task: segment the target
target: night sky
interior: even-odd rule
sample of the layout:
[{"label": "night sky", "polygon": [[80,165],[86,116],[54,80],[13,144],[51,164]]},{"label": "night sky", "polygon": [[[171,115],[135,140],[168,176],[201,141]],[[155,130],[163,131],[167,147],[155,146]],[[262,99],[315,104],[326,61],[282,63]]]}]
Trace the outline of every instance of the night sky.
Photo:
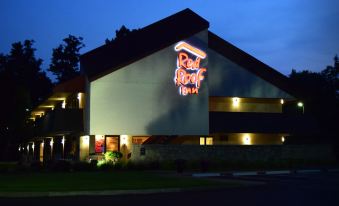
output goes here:
[{"label": "night sky", "polygon": [[104,44],[104,39],[115,37],[115,30],[124,25],[131,29],[136,28],[141,28],[184,9],[189,8],[210,22],[210,30],[241,49],[286,75],[290,73],[292,68],[299,70],[307,69],[315,71],[319,71],[332,64],[334,55],[339,53],[339,0],[277,0],[273,1],[261,0],[240,0],[236,1],[220,0],[192,0],[188,1],[178,0],[157,0],[151,1],[131,0],[118,1],[88,0],[0,0],[0,53],[8,53],[13,42],[34,39],[37,57],[44,59],[43,69],[47,69],[49,64],[53,48],[57,47],[66,36],[70,34],[83,37],[86,47],[80,53],[86,52]]}]

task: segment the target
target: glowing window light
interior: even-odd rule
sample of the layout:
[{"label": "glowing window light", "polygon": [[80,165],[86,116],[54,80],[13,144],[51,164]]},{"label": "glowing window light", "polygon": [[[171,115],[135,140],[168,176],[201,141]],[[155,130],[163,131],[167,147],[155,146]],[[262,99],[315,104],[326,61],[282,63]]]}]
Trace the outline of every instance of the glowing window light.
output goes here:
[{"label": "glowing window light", "polygon": [[211,137],[207,137],[206,140],[206,145],[213,145],[213,138]]},{"label": "glowing window light", "polygon": [[238,97],[233,97],[232,100],[232,104],[234,107],[238,107],[239,105],[239,101],[240,101]]},{"label": "glowing window light", "polygon": [[247,134],[243,136],[243,144],[246,145],[250,145],[251,143],[251,138],[249,134]]},{"label": "glowing window light", "polygon": [[204,137],[200,137],[200,145],[205,145],[205,138]]},{"label": "glowing window light", "polygon": [[280,99],[280,103],[283,104],[284,104],[284,99]]}]

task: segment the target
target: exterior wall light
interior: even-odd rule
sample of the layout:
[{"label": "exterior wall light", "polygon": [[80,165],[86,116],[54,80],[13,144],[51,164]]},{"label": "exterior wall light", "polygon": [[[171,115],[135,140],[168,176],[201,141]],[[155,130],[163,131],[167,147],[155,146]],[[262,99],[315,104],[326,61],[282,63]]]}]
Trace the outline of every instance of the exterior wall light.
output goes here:
[{"label": "exterior wall light", "polygon": [[239,98],[237,97],[233,97],[232,100],[232,104],[234,107],[238,107],[239,105]]},{"label": "exterior wall light", "polygon": [[121,135],[121,144],[123,145],[127,145],[127,140],[128,136],[126,135]]},{"label": "exterior wall light", "polygon": [[304,104],[302,102],[298,102],[297,105],[298,107],[302,108],[302,112],[304,115]]},{"label": "exterior wall light", "polygon": [[281,138],[281,142],[285,142],[285,137],[283,135]]},{"label": "exterior wall light", "polygon": [[246,145],[250,145],[251,143],[251,139],[250,135],[247,134],[243,136],[243,144]]},{"label": "exterior wall light", "polygon": [[53,138],[52,138],[50,142],[50,145],[52,149],[54,143]]},{"label": "exterior wall light", "polygon": [[284,104],[284,99],[280,99],[280,103],[283,104]]},{"label": "exterior wall light", "polygon": [[66,107],[66,100],[63,100],[62,104],[62,108],[65,109]]}]

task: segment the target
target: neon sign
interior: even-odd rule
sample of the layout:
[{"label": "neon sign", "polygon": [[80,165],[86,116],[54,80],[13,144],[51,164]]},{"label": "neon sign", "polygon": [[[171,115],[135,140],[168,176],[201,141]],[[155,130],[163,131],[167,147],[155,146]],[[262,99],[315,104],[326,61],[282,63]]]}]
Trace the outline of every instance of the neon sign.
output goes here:
[{"label": "neon sign", "polygon": [[206,58],[207,54],[203,51],[185,42],[180,42],[176,44],[174,49],[178,52],[177,61],[177,67],[175,73],[174,81],[177,87],[179,87],[179,94],[185,96],[189,94],[193,94],[198,95],[201,83],[205,78],[204,73],[208,70],[205,68],[201,68],[200,65],[201,60]]}]

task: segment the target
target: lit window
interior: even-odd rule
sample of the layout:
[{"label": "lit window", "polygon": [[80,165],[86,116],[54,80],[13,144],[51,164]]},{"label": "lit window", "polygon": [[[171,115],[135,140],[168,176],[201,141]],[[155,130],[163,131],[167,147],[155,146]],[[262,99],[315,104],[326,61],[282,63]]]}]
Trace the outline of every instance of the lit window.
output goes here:
[{"label": "lit window", "polygon": [[205,145],[205,138],[204,137],[200,137],[200,145]]},{"label": "lit window", "polygon": [[213,138],[211,137],[207,137],[206,140],[206,145],[213,145]]}]

